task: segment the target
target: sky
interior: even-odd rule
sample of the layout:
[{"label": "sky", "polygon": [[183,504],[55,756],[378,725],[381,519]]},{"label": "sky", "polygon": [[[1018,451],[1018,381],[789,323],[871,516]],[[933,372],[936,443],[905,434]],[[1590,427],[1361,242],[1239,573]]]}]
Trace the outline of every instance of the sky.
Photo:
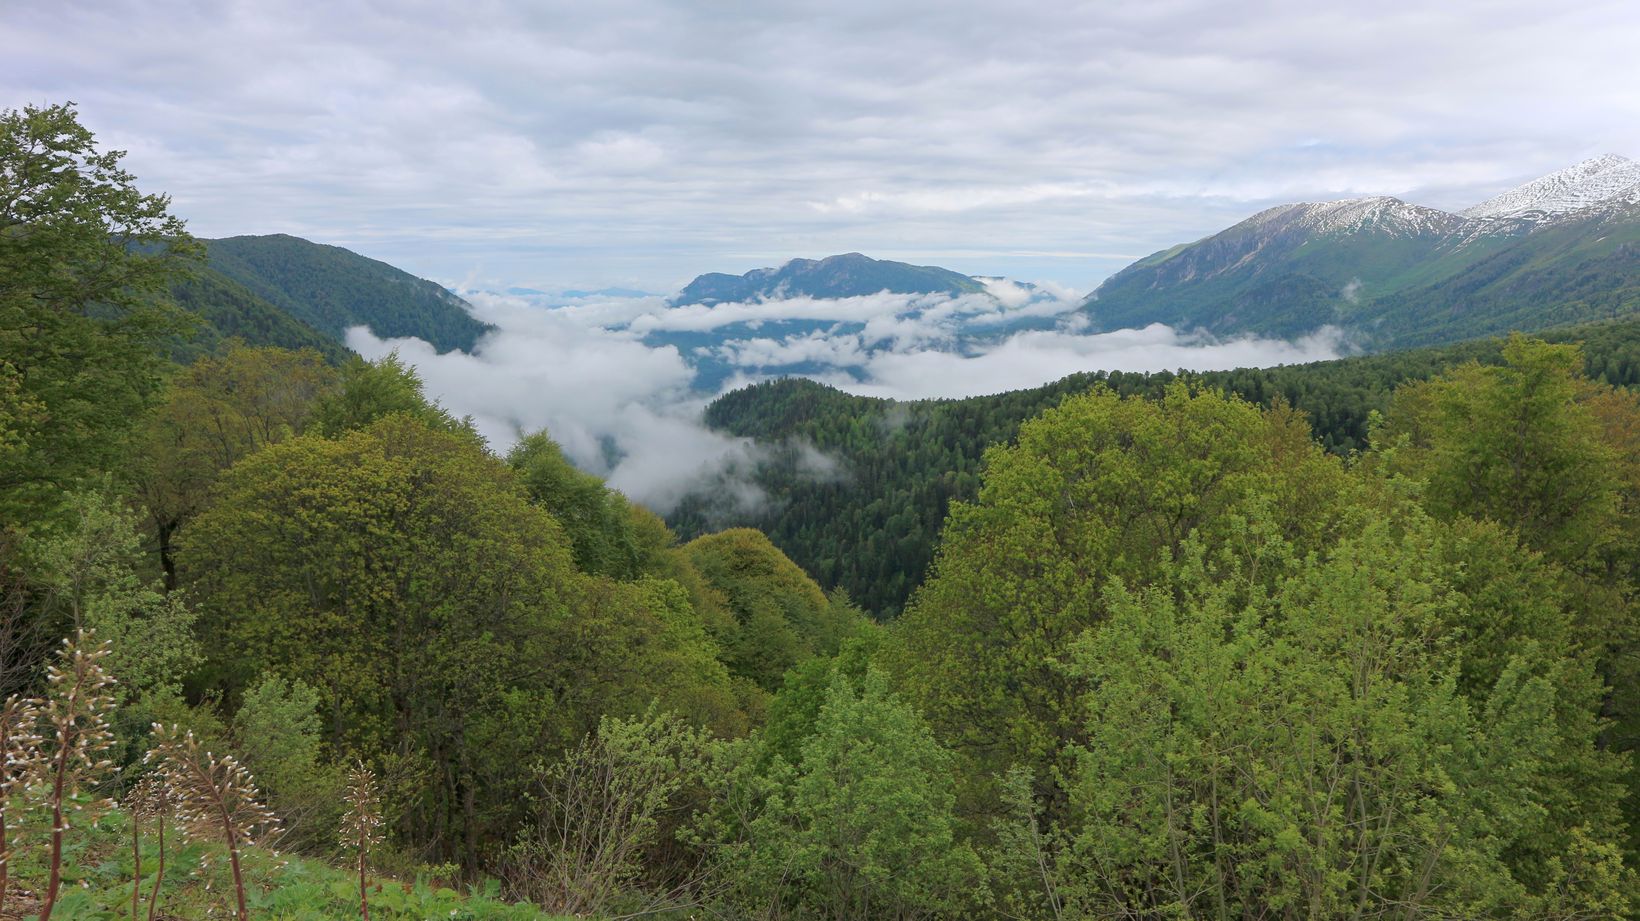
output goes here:
[{"label": "sky", "polygon": [[[1035,386],[1077,371],[1228,368],[1327,359],[1351,350],[1335,329],[1294,341],[1219,339],[1163,326],[1089,333],[1077,302],[1100,281],[1138,257],[1206,236],[1276,203],[1383,194],[1453,210],[1602,152],[1640,157],[1640,4],[1630,2],[1101,0],[1085,3],[1008,0],[593,0],[0,0],[0,108],[72,100],[103,147],[121,149],[144,191],[165,191],[197,236],[285,233],[349,248],[463,292],[492,331],[468,355],[352,329],[347,343],[370,359],[398,351],[445,406],[472,419],[497,451],[544,427],[578,464],[661,512],[702,484],[727,484],[743,504],[762,500],[746,477],[761,448],[705,428],[700,409],[718,392],[794,368],[855,393],[902,398],[956,397]],[[704,271],[736,272],[847,251],[1038,283],[959,298],[891,296],[673,308],[663,298]],[[635,288],[656,296],[539,300],[494,291]],[[816,476],[849,476],[836,460],[815,455]],[[690,352],[687,333],[710,333],[707,351]]]},{"label": "sky", "polygon": [[1219,0],[1061,2],[628,0],[4,0],[0,5],[0,108],[72,100],[104,145],[129,150],[126,163],[145,189],[165,191],[199,236],[284,232],[350,248],[452,286],[675,290],[701,271],[735,271],[847,251],[1087,289],[1134,258],[1212,233],[1271,203],[1387,193],[1437,207],[1460,208],[1527,179],[1606,151],[1640,157],[1640,3],[1496,0],[1225,3]]}]

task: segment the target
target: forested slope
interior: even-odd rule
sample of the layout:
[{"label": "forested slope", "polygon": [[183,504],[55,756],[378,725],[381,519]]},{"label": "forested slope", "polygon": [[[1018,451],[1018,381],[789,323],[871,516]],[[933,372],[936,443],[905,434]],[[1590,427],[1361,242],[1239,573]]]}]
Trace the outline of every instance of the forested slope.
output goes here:
[{"label": "forested slope", "polygon": [[318,244],[292,236],[277,234],[262,236],[243,236],[205,241],[209,266],[302,322],[340,341],[348,326],[364,325],[383,338],[414,336],[426,340],[441,351],[470,348],[487,327],[471,315],[464,301],[436,284],[339,247]]},{"label": "forested slope", "polygon": [[226,340],[237,339],[251,345],[315,350],[334,363],[342,360],[350,353],[337,337],[320,331],[264,299],[220,272],[202,266],[195,270],[192,277],[173,286],[170,293],[176,304],[199,318],[200,324],[175,347],[174,356],[183,361],[219,351]]},{"label": "forested slope", "polygon": [[[1430,377],[1466,361],[1500,362],[1502,339],[1365,356],[1295,366],[1186,374],[1105,372],[1074,375],[1044,387],[966,399],[904,402],[854,396],[806,379],[785,379],[759,384],[723,395],[707,407],[706,422],[716,430],[756,440],[768,453],[755,478],[773,500],[755,513],[738,515],[709,491],[689,497],[668,518],[685,535],[732,524],[760,528],[824,585],[844,588],[856,602],[880,617],[896,614],[927,571],[950,501],[974,497],[987,447],[1011,440],[1021,423],[1071,396],[1101,384],[1120,394],[1156,397],[1180,377],[1268,406],[1278,399],[1306,414],[1317,440],[1329,451],[1345,455],[1367,446],[1371,414],[1385,409],[1395,385]],[[1622,386],[1640,383],[1640,320],[1627,319],[1567,328],[1542,334],[1547,341],[1582,343],[1586,371],[1595,379]],[[837,476],[814,477],[797,444],[816,448],[841,462]]]}]

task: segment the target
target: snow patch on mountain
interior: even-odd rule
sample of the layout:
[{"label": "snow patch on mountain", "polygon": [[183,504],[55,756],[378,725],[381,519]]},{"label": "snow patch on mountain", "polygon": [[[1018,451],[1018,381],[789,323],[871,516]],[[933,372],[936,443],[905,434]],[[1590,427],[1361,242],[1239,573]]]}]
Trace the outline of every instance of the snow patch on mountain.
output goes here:
[{"label": "snow patch on mountain", "polygon": [[1261,212],[1244,222],[1244,226],[1277,229],[1302,229],[1318,234],[1346,234],[1369,230],[1399,235],[1447,234],[1463,223],[1463,219],[1443,211],[1412,204],[1387,195],[1320,202],[1283,205]]},{"label": "snow patch on mountain", "polygon": [[1640,202],[1640,164],[1625,157],[1609,154],[1581,162],[1571,167],[1539,178],[1459,212],[1464,218],[1493,220],[1509,218],[1532,219],[1551,218],[1605,204]]}]

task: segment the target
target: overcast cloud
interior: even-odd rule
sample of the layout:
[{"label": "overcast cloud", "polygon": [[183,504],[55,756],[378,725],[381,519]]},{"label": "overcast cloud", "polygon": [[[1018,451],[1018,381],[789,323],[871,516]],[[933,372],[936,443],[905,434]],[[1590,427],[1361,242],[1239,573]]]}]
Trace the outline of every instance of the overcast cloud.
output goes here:
[{"label": "overcast cloud", "polygon": [[703,270],[733,271],[847,251],[1088,288],[1132,258],[1209,233],[1273,202],[1382,192],[1451,208],[1602,151],[1640,155],[1640,7],[1632,3],[1481,0],[1040,2],[943,0],[768,2],[333,0],[9,0],[0,6],[0,105],[74,100],[104,141],[130,150],[129,165],[147,187],[173,193],[177,210],[204,236],[282,231],[345,246],[446,283],[672,290]]}]

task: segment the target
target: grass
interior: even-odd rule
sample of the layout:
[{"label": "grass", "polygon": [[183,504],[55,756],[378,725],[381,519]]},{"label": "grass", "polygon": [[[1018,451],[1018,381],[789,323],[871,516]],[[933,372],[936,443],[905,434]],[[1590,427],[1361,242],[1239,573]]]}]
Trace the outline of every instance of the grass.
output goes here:
[{"label": "grass", "polygon": [[[68,833],[63,867],[64,881],[52,921],[117,921],[131,918],[132,866],[129,816],[116,810],[93,826],[77,826]],[[332,921],[359,917],[357,877],[323,862],[292,857],[261,848],[249,848],[244,854],[249,914],[253,921]],[[460,890],[423,878],[412,882],[372,877],[369,895],[371,921],[560,921],[533,906],[504,902],[494,881]],[[170,921],[200,921],[233,918],[233,894],[222,846],[182,840],[167,832],[167,863],[159,916]],[[43,890],[45,876],[43,823],[32,823],[13,862],[14,885],[0,920],[35,918],[39,904],[22,893]],[[143,881],[138,919],[147,918],[147,902],[158,866],[157,842],[150,827],[143,839]]]}]

